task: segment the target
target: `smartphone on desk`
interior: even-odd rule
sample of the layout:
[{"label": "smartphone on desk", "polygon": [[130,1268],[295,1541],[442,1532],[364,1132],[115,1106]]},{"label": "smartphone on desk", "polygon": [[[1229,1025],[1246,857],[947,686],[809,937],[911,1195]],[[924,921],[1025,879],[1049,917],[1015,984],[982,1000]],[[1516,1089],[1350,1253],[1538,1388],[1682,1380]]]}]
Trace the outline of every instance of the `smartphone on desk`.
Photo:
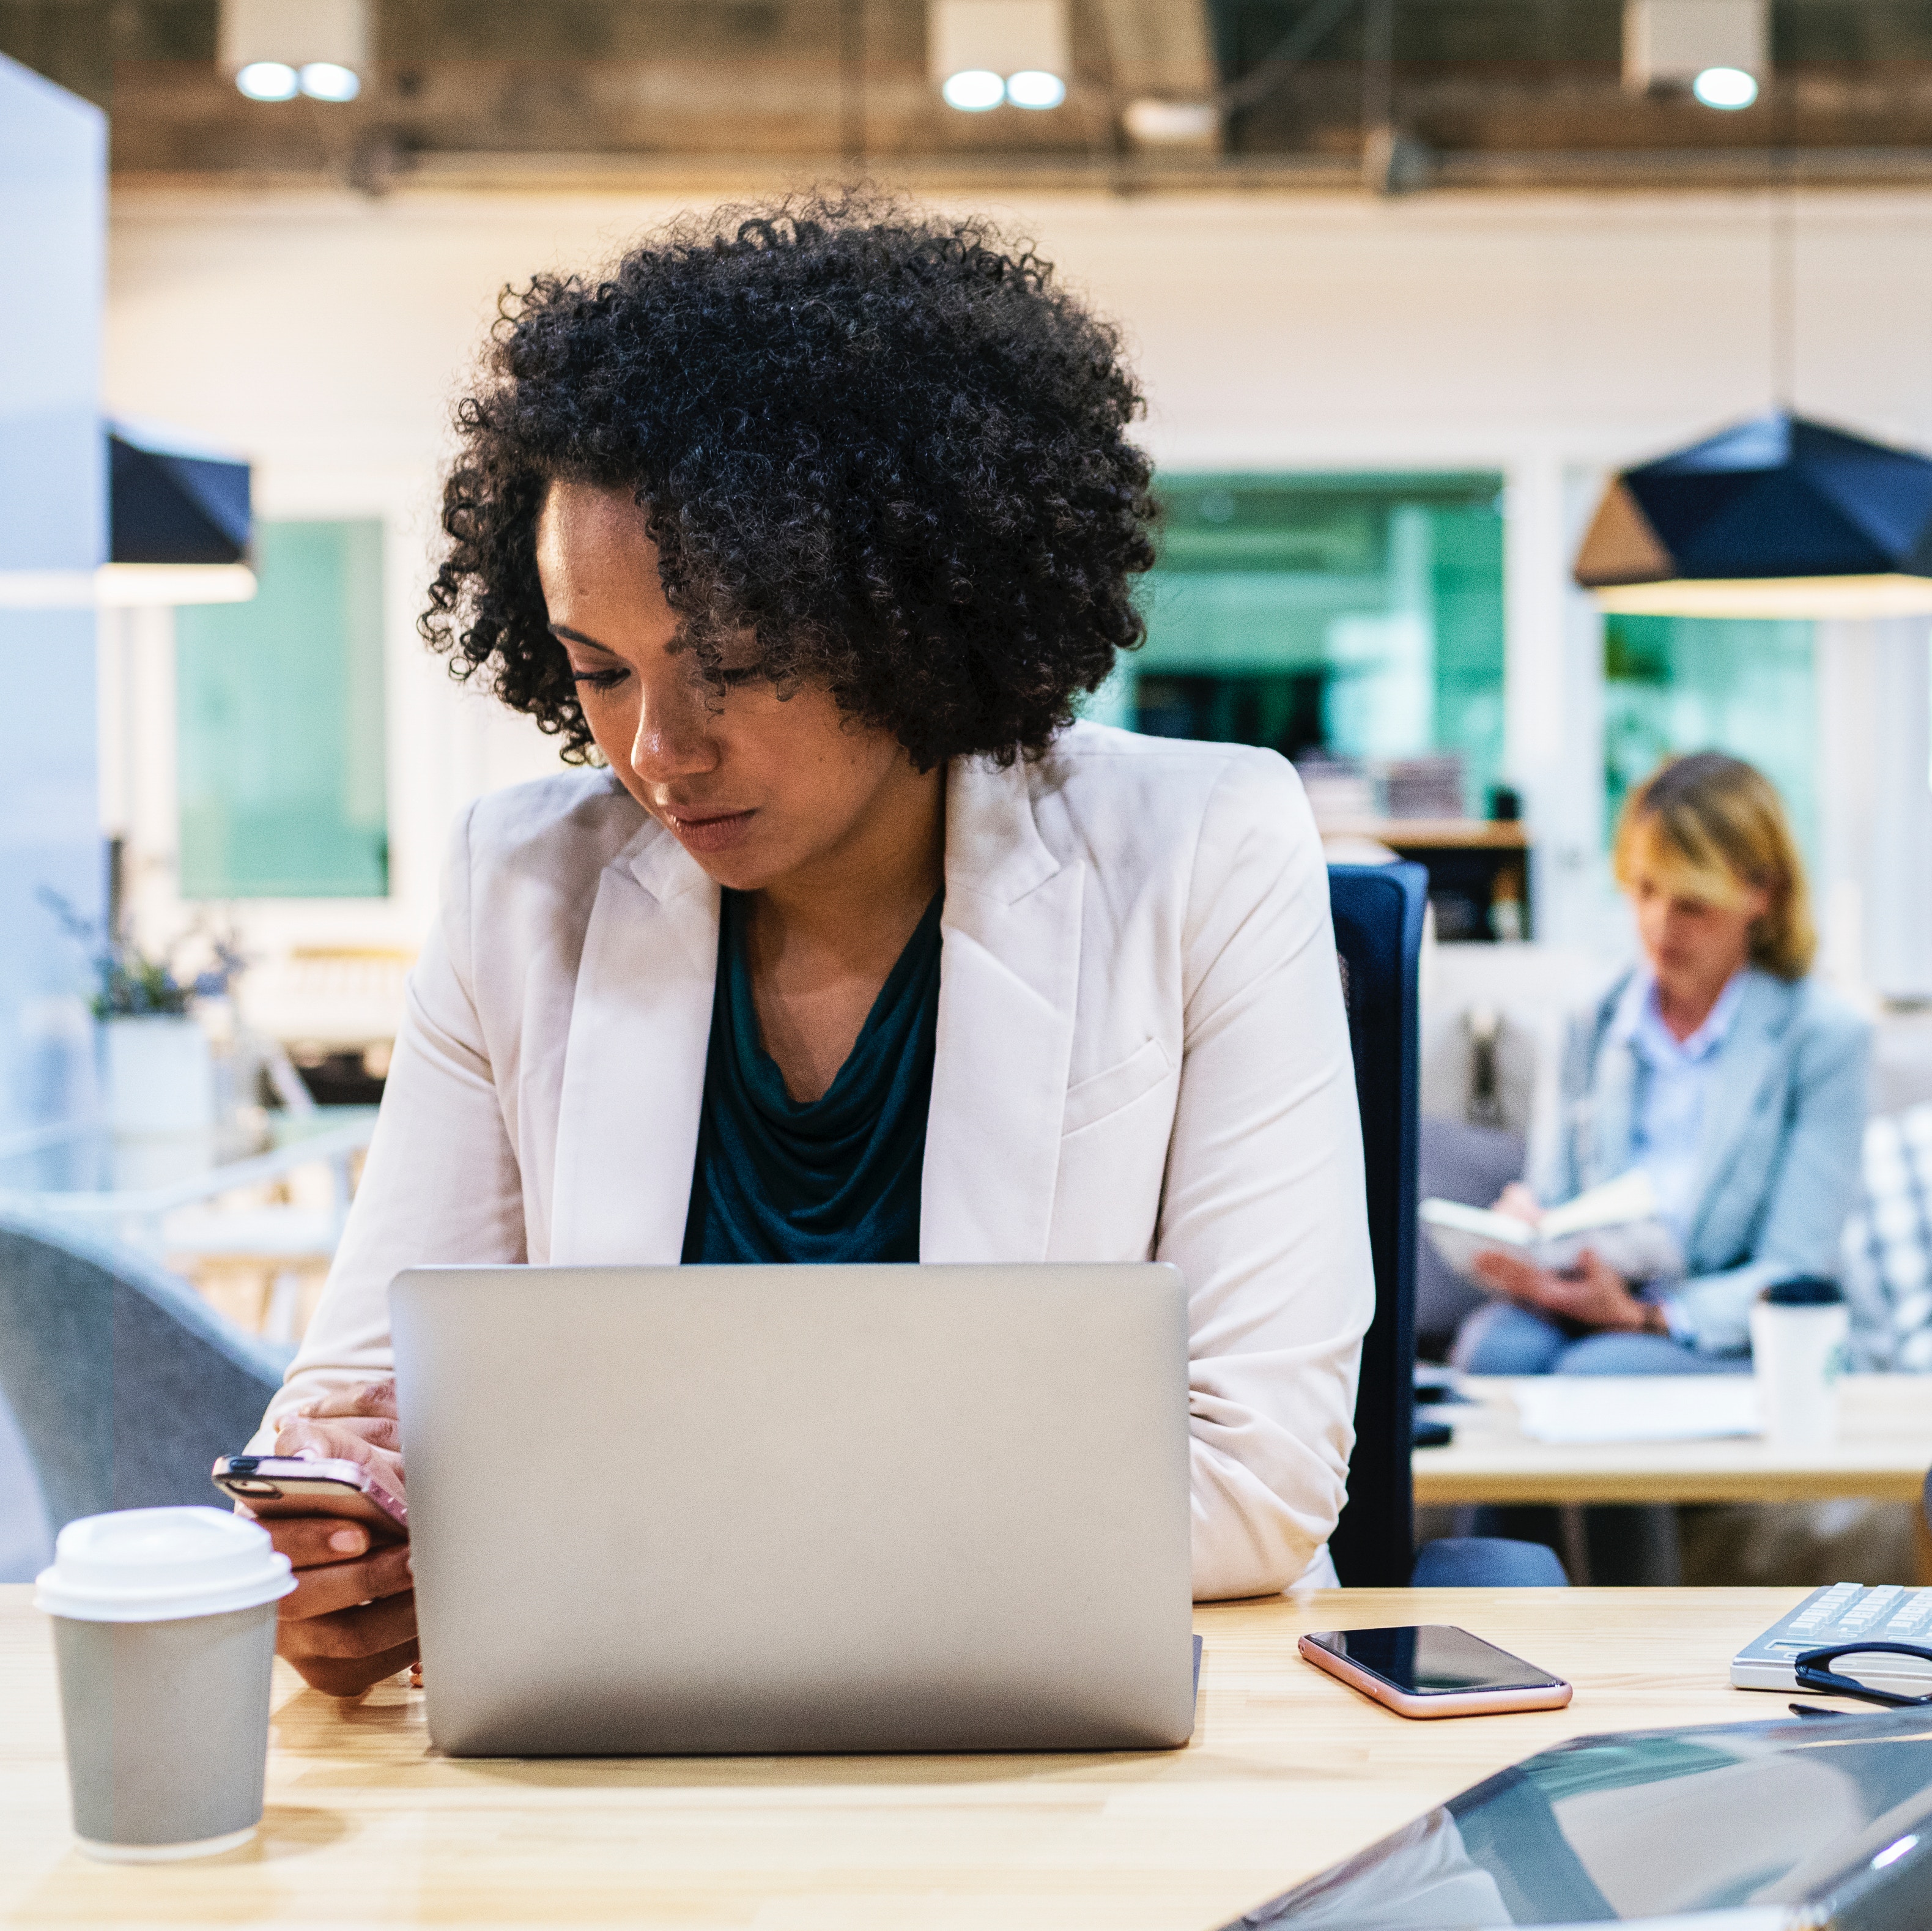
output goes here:
[{"label": "smartphone on desk", "polygon": [[218,1489],[243,1503],[255,1516],[266,1518],[321,1515],[337,1515],[362,1524],[380,1540],[400,1541],[408,1536],[406,1503],[388,1491],[363,1465],[348,1459],[238,1455],[221,1458],[213,1465],[212,1478]]},{"label": "smartphone on desk", "polygon": [[1403,1716],[1431,1718],[1563,1707],[1572,1700],[1570,1684],[1454,1626],[1406,1626],[1304,1634],[1298,1648],[1304,1659]]}]

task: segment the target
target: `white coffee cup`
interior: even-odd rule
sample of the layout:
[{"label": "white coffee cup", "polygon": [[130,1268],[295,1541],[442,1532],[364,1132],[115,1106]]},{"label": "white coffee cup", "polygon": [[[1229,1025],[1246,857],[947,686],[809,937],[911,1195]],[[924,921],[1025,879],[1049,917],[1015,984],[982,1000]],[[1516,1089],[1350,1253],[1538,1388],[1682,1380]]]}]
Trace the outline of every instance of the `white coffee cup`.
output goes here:
[{"label": "white coffee cup", "polygon": [[38,1577],[35,1604],[53,1618],[75,1830],[84,1852],[113,1861],[154,1861],[214,1854],[248,1841],[262,1817],[278,1600],[296,1587],[290,1566],[257,1523],[215,1508],[178,1507],[119,1512],[79,1518],[60,1530],[53,1563]]},{"label": "white coffee cup", "polygon": [[1850,1314],[1834,1283],[1806,1278],[1774,1284],[1749,1311],[1753,1362],[1763,1430],[1768,1439],[1788,1446],[1815,1446],[1829,1443],[1837,1437],[1839,1416],[1838,1380],[1844,1363]]}]

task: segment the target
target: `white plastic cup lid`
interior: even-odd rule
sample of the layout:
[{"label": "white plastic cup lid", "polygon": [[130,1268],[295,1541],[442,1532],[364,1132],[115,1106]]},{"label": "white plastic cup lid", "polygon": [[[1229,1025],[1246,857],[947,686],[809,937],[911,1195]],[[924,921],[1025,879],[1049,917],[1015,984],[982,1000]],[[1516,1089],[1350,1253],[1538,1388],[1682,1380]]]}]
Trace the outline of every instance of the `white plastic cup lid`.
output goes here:
[{"label": "white plastic cup lid", "polygon": [[36,1578],[35,1607],[54,1615],[76,1620],[139,1623],[224,1614],[279,1599],[297,1586],[288,1558],[274,1550],[268,1534],[255,1522],[213,1507],[183,1506],[115,1512],[74,1520],[58,1532],[53,1563]]}]

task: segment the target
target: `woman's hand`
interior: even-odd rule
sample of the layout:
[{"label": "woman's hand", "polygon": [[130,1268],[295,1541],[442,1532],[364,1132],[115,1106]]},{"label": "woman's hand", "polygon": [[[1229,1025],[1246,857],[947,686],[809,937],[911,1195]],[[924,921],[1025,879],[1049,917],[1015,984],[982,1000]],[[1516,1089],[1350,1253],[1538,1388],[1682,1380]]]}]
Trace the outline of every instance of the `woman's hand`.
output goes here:
[{"label": "woman's hand", "polygon": [[1491,1211],[1519,1220],[1533,1227],[1540,1224],[1544,1210],[1532,1191],[1522,1181],[1510,1182],[1493,1204]]},{"label": "woman's hand", "polygon": [[1492,1249],[1474,1256],[1473,1267],[1484,1282],[1520,1305],[1596,1330],[1667,1332],[1660,1309],[1639,1297],[1624,1278],[1587,1248],[1579,1254],[1575,1270],[1561,1273],[1540,1267],[1520,1255]]},{"label": "woman's hand", "polygon": [[[418,1653],[409,1543],[382,1540],[361,1524],[338,1516],[319,1515],[265,1518],[261,1524],[297,1572],[298,1587],[281,1602],[277,1648],[310,1686],[338,1697],[352,1697],[416,1661]],[[382,1486],[400,1498],[405,1491],[393,1380],[340,1390],[305,1404],[280,1425],[274,1452],[352,1460],[368,1467]]]}]

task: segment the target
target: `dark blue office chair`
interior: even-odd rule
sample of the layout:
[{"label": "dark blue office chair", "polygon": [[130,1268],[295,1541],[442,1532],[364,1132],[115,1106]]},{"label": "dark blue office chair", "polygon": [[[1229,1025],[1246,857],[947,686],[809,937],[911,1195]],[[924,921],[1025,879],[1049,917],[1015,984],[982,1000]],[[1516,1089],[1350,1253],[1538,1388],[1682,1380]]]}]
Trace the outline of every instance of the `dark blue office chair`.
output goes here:
[{"label": "dark blue office chair", "polygon": [[208,1473],[216,1457],[242,1449],[256,1428],[292,1350],[248,1335],[207,1306],[187,1284],[122,1244],[22,1216],[0,1216],[0,1386],[34,1463],[51,1532],[77,1516],[106,1510],[181,1504],[220,1505]]},{"label": "dark blue office chair", "polygon": [[1419,966],[1427,874],[1421,866],[1408,863],[1330,867],[1331,910],[1348,1014],[1361,1123],[1376,1311],[1364,1342],[1348,1500],[1329,1545],[1341,1580],[1348,1587],[1550,1586],[1568,1582],[1555,1552],[1540,1545],[1492,1538],[1443,1539],[1415,1553],[1411,1457],[1413,1451],[1417,1176],[1419,1108]]}]

